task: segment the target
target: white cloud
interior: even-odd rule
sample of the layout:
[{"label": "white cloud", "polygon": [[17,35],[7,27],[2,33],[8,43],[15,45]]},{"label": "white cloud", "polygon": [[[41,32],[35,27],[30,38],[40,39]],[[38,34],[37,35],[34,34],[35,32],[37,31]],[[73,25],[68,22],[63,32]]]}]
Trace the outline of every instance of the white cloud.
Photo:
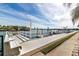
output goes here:
[{"label": "white cloud", "polygon": [[3,25],[21,25],[25,26],[27,24],[25,22],[21,20],[19,21],[16,19],[9,17],[10,18],[5,17],[7,18],[1,17],[0,18],[0,24]]},{"label": "white cloud", "polygon": [[[30,22],[30,18],[32,21],[36,21],[36,23],[33,22],[32,24],[34,24],[31,26],[35,27],[44,28],[44,26],[46,29],[47,25],[45,27],[45,23],[46,24],[55,24],[53,25],[49,26],[53,28],[54,27],[63,27],[68,26],[69,27],[73,27],[71,17],[70,13],[71,15],[71,10],[75,8],[76,6],[76,4],[72,4],[71,7],[72,8],[68,8],[62,5],[62,3],[58,4],[59,3],[44,3],[42,4],[36,4],[39,8],[39,9],[41,12],[49,21],[48,23],[43,20],[44,19],[39,19],[38,17],[32,16],[32,15],[21,12],[19,12],[15,10],[13,10],[10,8],[11,11],[2,9],[0,9],[0,11],[6,12],[13,15],[17,16],[21,16],[23,18],[27,20],[27,17]],[[26,24],[25,25],[29,26],[29,22],[25,21],[27,22],[25,22]],[[1,20],[0,20],[1,22],[3,21]],[[12,11],[13,11],[13,12],[12,13]],[[9,22],[10,22],[10,21],[9,20]],[[15,22],[16,22],[16,21],[15,20]],[[38,24],[38,22],[39,22],[39,23]]]},{"label": "white cloud", "polygon": [[[72,7],[74,8],[72,5],[71,9],[67,7],[63,6],[63,4],[59,4],[53,3],[51,4],[37,4],[41,12],[48,18],[50,22],[55,24],[56,27],[63,27],[68,26],[69,27],[73,27],[72,22],[71,15],[70,11],[71,13]],[[74,6],[75,6],[75,5],[74,4]],[[55,21],[57,22],[54,22]]]}]

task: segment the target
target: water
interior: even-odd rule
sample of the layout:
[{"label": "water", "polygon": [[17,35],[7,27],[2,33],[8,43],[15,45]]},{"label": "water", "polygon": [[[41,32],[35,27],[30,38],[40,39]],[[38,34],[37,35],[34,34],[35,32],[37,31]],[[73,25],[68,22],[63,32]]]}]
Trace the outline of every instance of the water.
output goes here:
[{"label": "water", "polygon": [[[35,30],[37,29],[31,31],[31,37],[32,39],[39,38],[42,36],[46,37],[47,36],[59,34],[68,32],[65,30],[66,31],[62,30],[41,30],[43,29],[39,30],[41,29]],[[29,38],[30,38],[30,31],[21,31],[20,34],[21,34]]]},{"label": "water", "polygon": [[[38,38],[40,38],[41,35],[46,36],[48,35],[48,31],[46,30],[42,30],[44,31],[40,30],[36,31],[38,30],[32,30],[31,35],[32,40],[33,39]],[[30,36],[30,32],[28,31],[21,31],[20,34],[25,36],[29,38]]]}]

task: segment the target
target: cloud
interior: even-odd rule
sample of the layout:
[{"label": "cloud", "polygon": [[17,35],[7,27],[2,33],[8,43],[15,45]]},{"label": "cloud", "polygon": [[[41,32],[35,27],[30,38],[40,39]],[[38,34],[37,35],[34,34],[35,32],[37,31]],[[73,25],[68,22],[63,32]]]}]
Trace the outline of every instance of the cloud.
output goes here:
[{"label": "cloud", "polygon": [[67,7],[63,6],[63,4],[57,4],[53,3],[51,4],[47,3],[49,4],[45,3],[47,4],[36,4],[38,5],[40,10],[46,17],[46,19],[47,17],[50,22],[51,24],[52,22],[55,26],[53,27],[64,27],[65,26],[72,27],[72,21],[70,11],[71,13],[71,9],[70,9]]},{"label": "cloud", "polygon": [[[3,9],[1,5],[0,9],[0,13],[1,11],[0,16],[2,17],[4,17],[0,19],[0,21],[6,24],[8,23],[5,23],[7,22],[1,19],[5,19],[9,21],[6,21],[9,23],[10,22],[14,22],[14,25],[16,23],[17,25],[17,21],[20,22],[19,24],[23,23],[22,22],[26,25],[29,26],[30,18],[32,20],[32,24],[34,24],[31,26],[36,27],[43,27],[41,28],[46,27],[44,28],[48,27],[52,27],[50,28],[57,27],[64,27],[65,26],[72,27],[71,15],[70,14],[72,9],[75,8],[76,5],[75,4],[73,5],[72,3],[71,8],[67,8],[65,5],[64,7],[62,3],[59,4],[57,3],[39,3],[35,4],[17,4],[20,8],[18,9],[22,8],[21,9],[19,12],[17,9],[19,8],[15,9],[10,6],[9,7],[9,3],[7,7],[2,6],[4,7]],[[21,10],[26,10],[24,12],[22,11]],[[10,16],[10,20],[9,18]],[[0,24],[2,24],[1,22]]]},{"label": "cloud", "polygon": [[26,24],[26,22],[21,20],[19,21],[16,19],[9,17],[10,18],[5,17],[7,18],[1,17],[0,18],[0,24],[3,25],[17,25],[21,26],[21,25],[25,26]]}]

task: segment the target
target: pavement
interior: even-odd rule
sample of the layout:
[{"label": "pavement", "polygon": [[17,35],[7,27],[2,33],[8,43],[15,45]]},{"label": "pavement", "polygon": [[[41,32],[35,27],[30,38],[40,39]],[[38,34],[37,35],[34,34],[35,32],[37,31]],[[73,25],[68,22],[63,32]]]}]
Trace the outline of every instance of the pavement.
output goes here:
[{"label": "pavement", "polygon": [[[41,38],[33,40],[26,42],[25,42],[20,45],[22,48],[23,49],[19,51],[21,51],[20,55],[30,55],[38,51],[41,51],[39,50],[43,48],[43,46],[44,46],[51,42],[52,42],[59,39],[60,38],[61,38],[67,35],[71,34],[72,33],[67,34],[69,33],[65,33],[61,34],[53,35],[52,36]],[[43,55],[43,54],[42,53],[42,55]]]},{"label": "pavement", "polygon": [[[79,43],[79,33],[76,34],[72,37],[64,42],[60,45],[51,51],[47,54],[45,55],[41,52],[39,52],[33,55],[34,56],[71,56],[72,54],[73,48],[74,50],[75,45]],[[76,54],[77,54],[77,53],[76,52]]]}]

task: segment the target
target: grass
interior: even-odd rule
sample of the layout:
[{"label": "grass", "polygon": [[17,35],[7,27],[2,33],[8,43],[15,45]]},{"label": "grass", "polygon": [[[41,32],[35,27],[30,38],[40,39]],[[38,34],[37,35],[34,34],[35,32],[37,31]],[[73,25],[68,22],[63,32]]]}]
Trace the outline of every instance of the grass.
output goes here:
[{"label": "grass", "polygon": [[72,37],[72,36],[76,34],[77,33],[72,33],[74,34],[71,34],[62,38],[59,39],[49,44],[49,45],[40,51],[44,54],[46,54],[61,44],[65,41]]}]

